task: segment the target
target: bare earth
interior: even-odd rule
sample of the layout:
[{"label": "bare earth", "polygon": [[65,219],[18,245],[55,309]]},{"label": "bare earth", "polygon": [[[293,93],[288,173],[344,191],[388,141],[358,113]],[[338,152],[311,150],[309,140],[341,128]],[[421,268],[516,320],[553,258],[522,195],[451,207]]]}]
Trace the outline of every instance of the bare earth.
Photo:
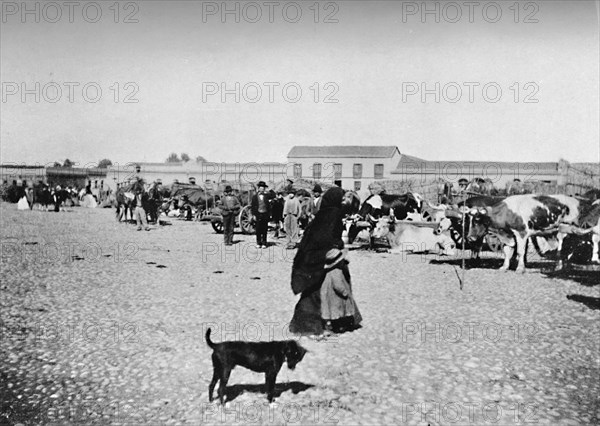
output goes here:
[{"label": "bare earth", "polygon": [[290,290],[289,279],[294,251],[285,250],[283,238],[267,250],[254,249],[254,236],[236,235],[237,244],[226,249],[209,224],[170,219],[171,226],[156,226],[149,232],[137,232],[135,226],[116,223],[113,210],[76,208],[69,212],[18,212],[15,205],[1,203],[0,354],[1,423],[16,424],[383,424],[598,424],[600,420],[600,312],[598,308],[599,286],[587,281],[550,278],[539,271],[551,264],[537,259],[527,274],[497,272],[498,260],[486,260],[483,269],[467,269],[462,292],[452,260],[418,255],[400,256],[354,249],[350,255],[354,294],[364,318],[363,329],[319,341],[300,339],[310,352],[293,372],[284,366],[279,374],[276,403],[268,405],[262,387],[264,376],[238,367],[230,377],[227,409],[208,403],[207,387],[212,375],[211,352],[203,340],[206,327],[213,327],[213,340],[266,340],[291,338],[286,331],[297,299]]}]

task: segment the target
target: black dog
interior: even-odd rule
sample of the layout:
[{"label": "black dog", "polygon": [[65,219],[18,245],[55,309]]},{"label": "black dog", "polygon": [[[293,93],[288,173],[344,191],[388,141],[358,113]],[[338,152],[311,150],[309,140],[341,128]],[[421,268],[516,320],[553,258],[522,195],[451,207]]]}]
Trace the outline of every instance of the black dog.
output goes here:
[{"label": "black dog", "polygon": [[237,364],[256,372],[265,372],[268,401],[273,402],[276,378],[285,360],[289,369],[294,370],[295,366],[302,360],[307,350],[293,340],[265,342],[254,342],[232,341],[217,343],[213,343],[210,338],[211,328],[206,331],[206,342],[214,351],[212,355],[213,369],[213,377],[209,386],[209,402],[213,401],[213,391],[216,384],[220,379],[220,385],[218,393],[221,404],[223,404],[226,386],[231,372]]}]

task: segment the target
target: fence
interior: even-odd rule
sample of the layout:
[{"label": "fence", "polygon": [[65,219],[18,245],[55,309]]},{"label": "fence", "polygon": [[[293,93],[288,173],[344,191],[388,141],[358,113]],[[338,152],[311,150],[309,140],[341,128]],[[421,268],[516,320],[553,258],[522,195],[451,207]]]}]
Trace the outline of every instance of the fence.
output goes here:
[{"label": "fence", "polygon": [[559,171],[563,179],[563,184],[564,188],[562,192],[568,195],[584,194],[587,191],[600,188],[600,163],[585,163],[572,165],[562,159],[559,163]]}]

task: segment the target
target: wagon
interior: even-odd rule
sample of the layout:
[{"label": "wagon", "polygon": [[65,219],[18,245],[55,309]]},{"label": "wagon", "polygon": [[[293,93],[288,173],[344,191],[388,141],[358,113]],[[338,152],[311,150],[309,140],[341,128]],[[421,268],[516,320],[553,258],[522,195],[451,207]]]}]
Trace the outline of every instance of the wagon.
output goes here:
[{"label": "wagon", "polygon": [[[244,234],[254,234],[256,231],[250,204],[253,196],[256,190],[253,184],[245,183],[246,184],[221,182],[216,192],[221,196],[226,185],[231,185],[239,199],[242,205],[242,209],[236,218],[235,227],[239,227]],[[282,192],[286,194],[290,192],[296,192],[300,191],[305,198],[300,205],[304,215],[306,209],[304,204],[312,202],[311,191],[316,182],[307,180],[298,179],[293,185],[289,185],[286,181],[274,184],[272,190],[273,192]],[[219,207],[213,207],[207,217],[211,220],[210,221],[215,232],[219,233],[223,233],[223,219]],[[301,229],[305,226],[306,221],[303,216],[299,224]],[[321,184],[324,191],[333,185],[328,184]],[[273,230],[275,224],[269,223],[269,230]]]},{"label": "wagon", "polygon": [[210,187],[205,186],[203,187],[195,184],[179,183],[174,183],[171,188],[171,199],[177,198],[181,200],[184,199],[197,210],[195,216],[196,220],[203,220],[204,218],[216,204],[216,200],[218,199],[213,192]]},{"label": "wagon", "polygon": [[[239,227],[244,234],[251,234],[255,233],[255,228],[250,205],[253,194],[255,190],[254,185],[247,183],[231,183],[224,182],[215,185],[214,191],[215,199],[220,199],[224,191],[226,185],[230,185],[234,189],[234,193],[239,199],[242,206],[240,213],[236,216],[235,227]],[[212,228],[218,233],[223,233],[223,219],[220,208],[215,206],[206,214],[205,219],[210,220]]]}]

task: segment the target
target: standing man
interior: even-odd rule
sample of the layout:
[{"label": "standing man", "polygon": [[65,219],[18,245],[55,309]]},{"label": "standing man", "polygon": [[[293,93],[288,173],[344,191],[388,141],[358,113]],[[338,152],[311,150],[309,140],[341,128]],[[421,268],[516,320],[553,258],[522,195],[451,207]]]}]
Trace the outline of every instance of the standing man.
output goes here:
[{"label": "standing man", "polygon": [[316,184],[313,189],[313,198],[311,214],[311,221],[318,212],[320,208],[322,198],[321,197],[323,191],[320,185]]},{"label": "standing man", "polygon": [[235,222],[235,217],[238,215],[241,208],[241,204],[239,200],[232,192],[232,187],[228,184],[225,188],[224,195],[218,204],[222,213],[223,218],[224,240],[225,246],[231,246],[233,243],[233,237]]},{"label": "standing man", "polygon": [[142,230],[142,223],[146,231],[150,231],[150,227],[148,226],[146,214],[143,204],[145,198],[143,189],[141,185],[136,188],[135,193],[135,215],[137,226],[137,230],[140,231]]},{"label": "standing man", "polygon": [[272,221],[275,222],[275,233],[274,237],[279,238],[283,220],[283,215],[284,203],[283,194],[281,191],[277,193],[276,197],[272,203]]},{"label": "standing man", "polygon": [[299,202],[293,191],[288,196],[283,209],[284,221],[284,227],[286,235],[286,249],[294,249],[299,239],[298,226],[298,218],[301,211]]},{"label": "standing man", "polygon": [[256,225],[256,232],[257,248],[267,248],[267,239],[268,223],[270,215],[271,204],[269,195],[265,191],[267,187],[268,187],[264,181],[259,181],[258,186],[258,193],[253,196],[251,204],[251,209]]}]

